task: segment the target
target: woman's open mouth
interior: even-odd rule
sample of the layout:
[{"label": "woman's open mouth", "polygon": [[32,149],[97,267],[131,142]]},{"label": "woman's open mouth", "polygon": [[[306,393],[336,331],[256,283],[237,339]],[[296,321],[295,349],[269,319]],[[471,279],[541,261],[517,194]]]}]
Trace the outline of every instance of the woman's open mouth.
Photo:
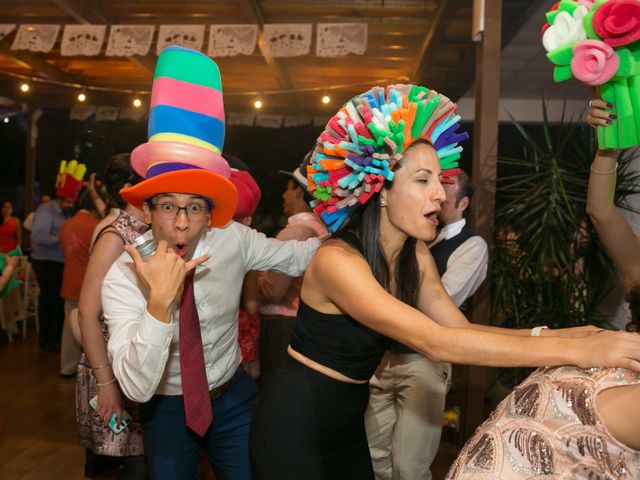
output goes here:
[{"label": "woman's open mouth", "polygon": [[437,227],[439,223],[438,216],[439,211],[434,211],[432,212],[424,215],[424,217],[428,220],[426,221],[435,227]]}]

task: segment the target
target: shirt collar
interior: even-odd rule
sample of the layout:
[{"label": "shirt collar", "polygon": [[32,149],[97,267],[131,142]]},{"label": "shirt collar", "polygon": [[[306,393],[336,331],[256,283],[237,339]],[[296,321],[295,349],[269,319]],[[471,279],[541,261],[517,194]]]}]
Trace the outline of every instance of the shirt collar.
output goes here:
[{"label": "shirt collar", "polygon": [[432,245],[439,243],[440,241],[447,240],[457,235],[461,232],[464,227],[466,223],[466,219],[462,217],[462,219],[450,224],[444,226],[440,231],[436,239]]}]

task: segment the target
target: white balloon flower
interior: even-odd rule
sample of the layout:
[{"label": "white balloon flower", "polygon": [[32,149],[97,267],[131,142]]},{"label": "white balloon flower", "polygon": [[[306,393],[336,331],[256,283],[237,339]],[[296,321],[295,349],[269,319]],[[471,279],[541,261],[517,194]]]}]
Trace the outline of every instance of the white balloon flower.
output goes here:
[{"label": "white balloon flower", "polygon": [[581,5],[574,10],[573,15],[565,11],[558,13],[554,22],[543,34],[542,42],[545,49],[549,52],[561,47],[583,40],[587,38],[583,23],[584,16],[588,13],[588,9],[583,5]]}]

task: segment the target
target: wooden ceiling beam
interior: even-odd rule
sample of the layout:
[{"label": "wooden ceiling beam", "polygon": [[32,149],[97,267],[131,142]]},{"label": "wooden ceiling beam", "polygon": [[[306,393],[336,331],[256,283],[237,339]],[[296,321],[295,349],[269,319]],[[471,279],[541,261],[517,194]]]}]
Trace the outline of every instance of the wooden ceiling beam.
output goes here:
[{"label": "wooden ceiling beam", "polygon": [[[102,24],[110,26],[111,22],[108,18],[84,1],[80,0],[52,0],[52,2],[79,23],[86,24]],[[149,72],[154,72],[156,60],[149,55],[143,56],[136,55],[127,58],[132,62]]]},{"label": "wooden ceiling beam", "polygon": [[34,70],[35,74],[44,78],[61,82],[75,83],[82,84],[82,81],[77,77],[68,73],[52,64],[48,63],[42,56],[26,51],[14,50],[10,50],[8,36],[0,42],[0,55],[12,61]]},{"label": "wooden ceiling beam", "polygon": [[415,61],[415,67],[411,76],[412,82],[419,85],[422,83],[425,73],[432,62],[436,51],[439,44],[445,36],[447,24],[453,16],[455,8],[455,2],[448,0],[444,0],[440,2],[431,27],[426,33]]},{"label": "wooden ceiling beam", "polygon": [[[265,51],[264,44],[263,28],[265,23],[264,16],[260,7],[256,0],[236,0],[236,2],[249,22],[258,25],[259,31],[258,45],[269,68],[275,77],[279,85],[282,90],[293,90],[294,87],[283,64]],[[297,110],[301,110],[300,104],[295,94],[290,94],[288,97],[290,105]]]}]

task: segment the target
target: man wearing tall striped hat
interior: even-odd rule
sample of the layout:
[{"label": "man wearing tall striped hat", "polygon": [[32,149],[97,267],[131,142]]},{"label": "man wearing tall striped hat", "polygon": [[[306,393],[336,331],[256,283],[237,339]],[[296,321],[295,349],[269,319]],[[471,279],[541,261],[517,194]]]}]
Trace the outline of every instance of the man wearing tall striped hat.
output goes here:
[{"label": "man wearing tall striped hat", "polygon": [[248,271],[274,269],[293,276],[301,275],[318,245],[316,238],[306,242],[278,242],[232,220],[238,201],[236,189],[229,180],[230,168],[221,155],[224,132],[224,113],[219,69],[213,61],[201,53],[177,47],[168,47],[159,57],[155,72],[149,121],[149,141],[133,150],[131,158],[133,168],[145,177],[144,181],[120,192],[129,203],[142,209],[157,245],[155,253],[145,258],[133,249],[119,258],[106,276],[103,287],[103,308],[110,335],[108,346],[115,376],[125,394],[134,401],[142,402],[140,411],[145,449],[152,477],[164,479],[199,478],[199,451],[204,449],[219,480],[251,479],[247,445],[255,392],[253,380],[243,371],[238,343],[238,309],[243,278]]}]

